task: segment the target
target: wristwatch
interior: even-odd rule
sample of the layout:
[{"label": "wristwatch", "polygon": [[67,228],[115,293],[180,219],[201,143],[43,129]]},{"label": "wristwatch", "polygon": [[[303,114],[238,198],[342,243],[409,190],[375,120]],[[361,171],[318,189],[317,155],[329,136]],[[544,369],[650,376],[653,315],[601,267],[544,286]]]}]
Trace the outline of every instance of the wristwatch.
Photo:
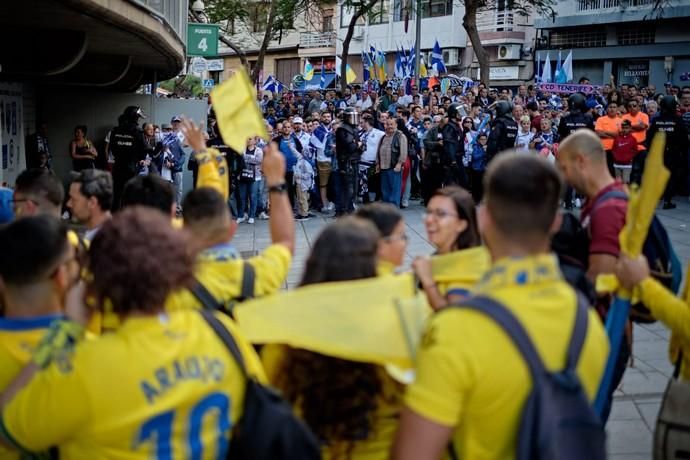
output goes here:
[{"label": "wristwatch", "polygon": [[286,193],[288,188],[287,183],[283,182],[283,183],[276,185],[275,185],[268,187],[268,192],[271,193]]}]

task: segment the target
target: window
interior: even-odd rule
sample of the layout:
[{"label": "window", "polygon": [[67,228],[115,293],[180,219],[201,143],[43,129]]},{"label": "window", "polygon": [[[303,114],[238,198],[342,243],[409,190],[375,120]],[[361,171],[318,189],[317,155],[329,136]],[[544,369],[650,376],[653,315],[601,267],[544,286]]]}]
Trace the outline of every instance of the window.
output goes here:
[{"label": "window", "polygon": [[394,21],[398,22],[403,21],[408,17],[410,21],[414,19],[414,6],[412,0],[394,0],[394,11],[393,15],[394,17]]},{"label": "window", "polygon": [[249,14],[251,26],[254,33],[261,32],[265,31],[268,20],[268,13],[270,5],[267,3],[260,2],[262,3],[256,3],[250,6],[249,10]]},{"label": "window", "polygon": [[572,48],[601,47],[606,46],[606,30],[603,28],[588,28],[569,29],[558,31],[552,31],[550,41],[550,47],[555,48]]},{"label": "window", "polygon": [[[352,18],[354,12],[352,7],[348,7],[344,4],[341,5],[340,24],[340,28],[347,28]],[[358,19],[356,24],[359,26],[365,26],[364,16],[360,16]]]},{"label": "window", "polygon": [[630,25],[625,25],[617,27],[617,37],[619,45],[632,45],[653,44],[655,41],[655,30],[653,26],[644,25],[642,24],[634,24]]},{"label": "window", "polygon": [[332,32],[334,29],[333,19],[334,13],[332,9],[327,10],[322,10],[322,32]]},{"label": "window", "polygon": [[368,16],[368,20],[369,24],[384,24],[389,22],[388,0],[381,0],[375,4],[369,12]]},{"label": "window", "polygon": [[453,0],[428,0],[422,2],[422,18],[437,17],[452,15]]}]

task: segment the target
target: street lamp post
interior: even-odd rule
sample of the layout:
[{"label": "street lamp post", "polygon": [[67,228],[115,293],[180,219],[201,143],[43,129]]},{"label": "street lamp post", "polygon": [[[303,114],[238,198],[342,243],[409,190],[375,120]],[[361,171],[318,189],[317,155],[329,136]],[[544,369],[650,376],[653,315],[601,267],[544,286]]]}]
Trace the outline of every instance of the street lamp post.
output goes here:
[{"label": "street lamp post", "polygon": [[416,0],[416,22],[415,55],[415,70],[416,84],[418,89],[421,89],[420,67],[421,49],[421,36],[422,4],[422,0]]}]

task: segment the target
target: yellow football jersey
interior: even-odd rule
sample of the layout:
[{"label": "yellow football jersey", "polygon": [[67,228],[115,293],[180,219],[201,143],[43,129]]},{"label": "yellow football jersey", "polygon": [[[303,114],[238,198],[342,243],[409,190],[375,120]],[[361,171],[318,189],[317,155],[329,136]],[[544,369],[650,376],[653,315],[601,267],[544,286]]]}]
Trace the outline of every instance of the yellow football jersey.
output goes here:
[{"label": "yellow football jersey", "polygon": [[[432,317],[419,349],[415,382],[406,388],[405,405],[416,413],[440,425],[454,427],[453,442],[459,458],[488,460],[493,459],[514,460],[520,416],[533,383],[527,365],[510,338],[493,320],[477,311],[455,308],[445,308]],[[556,257],[550,254],[533,257],[500,259],[473,289],[475,294],[488,296],[503,304],[521,323],[532,340],[546,368],[550,370],[563,369],[574,322],[577,301],[575,291],[563,280]],[[605,330],[596,312],[590,308],[587,333],[576,370],[587,396],[592,400],[599,386],[605,367],[609,349]]]},{"label": "yellow football jersey", "polygon": [[[55,362],[37,374],[27,386],[20,391],[4,410],[0,429],[21,448],[30,451],[41,451],[50,446],[58,446],[62,460],[91,458],[108,459],[197,459],[224,458],[231,428],[242,415],[246,379],[227,349],[198,312],[190,309],[153,316],[127,318],[118,330],[78,345],[71,356]],[[261,381],[266,380],[256,352],[239,336],[232,320],[219,314],[219,318],[233,335],[243,355],[249,371]]]},{"label": "yellow football jersey", "polygon": [[[211,248],[199,254],[195,271],[195,277],[220,303],[227,304],[240,296],[241,292],[244,261],[232,258],[221,248]],[[274,293],[278,291],[286,280],[291,260],[291,255],[288,249],[283,245],[275,244],[270,246],[259,255],[251,258],[246,261],[254,267],[255,272],[254,295],[258,297]],[[185,289],[172,293],[166,302],[166,310],[171,311],[192,308],[200,308],[201,304],[191,292]]]},{"label": "yellow football jersey", "polygon": [[[0,318],[0,393],[8,386],[31,359],[32,353],[47,329],[53,321],[62,317],[61,315],[48,315],[32,318]],[[19,453],[8,450],[0,446],[0,460],[20,459]]]}]

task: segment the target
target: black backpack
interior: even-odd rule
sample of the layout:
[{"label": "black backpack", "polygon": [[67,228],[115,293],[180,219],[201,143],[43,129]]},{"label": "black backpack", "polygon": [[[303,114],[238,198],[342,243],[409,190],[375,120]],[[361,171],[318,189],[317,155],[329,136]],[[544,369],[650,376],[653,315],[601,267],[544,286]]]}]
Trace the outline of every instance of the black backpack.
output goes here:
[{"label": "black backpack", "polygon": [[579,297],[574,327],[567,353],[566,366],[561,372],[551,372],[546,369],[528,334],[514,315],[503,305],[486,297],[473,297],[454,307],[472,309],[489,317],[504,330],[518,349],[529,368],[532,379],[532,389],[523,409],[517,440],[516,460],[602,460],[606,458],[604,427],[587,398],[576,372],[576,368],[587,333],[588,319],[588,308],[584,297]]},{"label": "black backpack", "polygon": [[[674,250],[666,229],[655,214],[652,220],[643,248],[643,253],[649,263],[652,277],[674,293],[678,293],[682,280],[682,266]],[[575,259],[584,265],[583,269],[586,273],[587,267],[589,242],[589,236],[577,220],[564,219],[564,224],[559,232],[561,237],[566,239],[571,238],[577,249],[568,251],[552,246],[561,259],[565,256],[570,263]],[[638,323],[652,323],[656,321],[647,307],[646,308],[640,301],[632,306],[631,319]],[[619,190],[613,190],[604,194],[594,203],[593,210],[610,199],[629,200],[627,193]],[[584,250],[582,242],[582,235],[586,236]],[[578,252],[576,256],[570,257],[574,252]]]},{"label": "black backpack", "polygon": [[295,460],[320,460],[321,454],[318,440],[306,425],[294,415],[291,407],[276,390],[262,384],[248,374],[243,357],[232,335],[211,310],[203,309],[199,311],[206,321],[226,347],[240,367],[247,380],[244,403],[244,412],[239,422],[235,425],[226,458],[234,460]]}]

